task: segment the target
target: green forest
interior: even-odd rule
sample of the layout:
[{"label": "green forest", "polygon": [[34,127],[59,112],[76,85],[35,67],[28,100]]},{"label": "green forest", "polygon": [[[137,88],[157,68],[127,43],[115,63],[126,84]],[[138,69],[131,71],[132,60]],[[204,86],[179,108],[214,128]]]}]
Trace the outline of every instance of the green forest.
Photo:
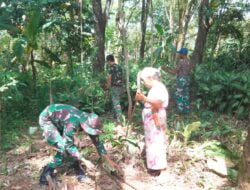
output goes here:
[{"label": "green forest", "polygon": [[[249,0],[0,0],[0,176],[0,189],[7,190],[71,189],[124,190],[136,189],[141,190],[167,190],[250,190],[250,184],[250,10]],[[119,178],[102,164],[94,147],[86,136],[80,134],[81,145],[79,150],[82,155],[96,165],[95,170],[88,172],[86,182],[81,184],[74,179],[72,169],[65,164],[56,171],[56,175],[62,182],[58,185],[41,187],[39,183],[42,167],[51,160],[56,151],[45,141],[39,125],[39,115],[49,104],[68,104],[88,113],[94,112],[101,118],[103,125],[100,138],[112,160],[123,170],[123,179]],[[147,174],[145,158],[142,154],[144,135],[142,116],[143,103],[135,99],[138,88],[138,74],[144,67],[154,67],[161,71],[161,82],[167,87],[170,98],[167,110],[167,158],[166,179],[160,180]],[[182,48],[188,48],[188,57],[194,66],[190,79],[190,94],[191,112],[187,114],[178,113],[174,97],[176,86],[176,76],[166,72],[163,68],[176,69],[178,60],[178,51]],[[124,85],[121,98],[122,118],[118,124],[113,116],[111,91],[106,84],[109,68],[105,57],[110,54],[114,55],[115,60],[122,69]],[[142,88],[143,93],[147,95],[147,88]]]}]

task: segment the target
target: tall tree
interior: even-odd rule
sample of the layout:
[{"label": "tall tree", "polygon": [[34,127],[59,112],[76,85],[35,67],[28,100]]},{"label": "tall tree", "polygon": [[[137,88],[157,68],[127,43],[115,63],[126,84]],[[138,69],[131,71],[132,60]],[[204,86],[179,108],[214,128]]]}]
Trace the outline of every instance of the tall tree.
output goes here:
[{"label": "tall tree", "polygon": [[27,24],[23,27],[23,31],[21,35],[19,36],[23,36],[16,42],[21,42],[21,44],[24,40],[26,42],[26,46],[24,50],[22,50],[26,53],[23,55],[20,54],[20,55],[16,57],[19,57],[21,61],[22,58],[20,57],[25,57],[25,58],[22,63],[23,71],[27,71],[28,64],[29,65],[31,65],[32,71],[33,81],[32,81],[35,86],[37,75],[37,73],[36,68],[34,62],[35,61],[34,56],[34,50],[36,50],[38,45],[37,44],[37,39],[40,32],[41,24],[40,26],[41,17],[41,13],[38,7],[39,6],[33,7],[34,10],[30,12],[29,17],[28,21],[27,19]]},{"label": "tall tree", "polygon": [[[173,37],[173,41],[172,39],[171,42],[174,46],[177,50],[178,49],[184,46],[186,38],[186,35],[188,31],[188,27],[191,19],[194,13],[194,9],[196,9],[197,1],[198,0],[171,0],[169,1],[164,1],[165,14],[167,19],[169,30]],[[175,62],[176,54],[171,52],[170,53],[168,57],[170,62]]]},{"label": "tall tree", "polygon": [[150,51],[151,59],[150,63],[151,61],[150,65],[152,66],[154,63],[154,55],[153,57],[154,50],[154,26],[155,28],[154,24],[155,26],[154,21],[154,14],[153,3],[151,0],[150,6],[150,10],[151,26],[151,30],[150,45]]},{"label": "tall tree", "polygon": [[102,1],[100,0],[92,0],[92,4],[94,15],[95,36],[95,44],[97,49],[96,56],[96,61],[93,66],[95,70],[100,72],[104,70],[105,60],[105,32],[107,20],[107,16],[110,8],[111,0],[106,0],[106,5],[103,11],[102,8]]},{"label": "tall tree", "polygon": [[200,5],[199,12],[198,16],[199,16],[198,28],[198,32],[197,36],[194,50],[193,55],[191,59],[194,64],[198,64],[202,62],[203,56],[204,54],[207,37],[210,27],[209,17],[208,13],[209,5],[209,0],[203,0]]},{"label": "tall tree", "polygon": [[127,114],[130,121],[132,114],[132,102],[130,90],[130,83],[129,79],[130,77],[128,57],[127,44],[127,34],[125,22],[125,18],[124,3],[125,0],[119,0],[118,3],[118,12],[116,18],[117,25],[121,43],[122,41],[122,52],[124,59],[124,60],[126,67],[126,86],[128,101],[128,110]]},{"label": "tall tree", "polygon": [[141,37],[140,54],[140,58],[142,59],[144,58],[145,46],[146,45],[145,38],[146,34],[147,22],[149,12],[149,8],[151,4],[151,0],[142,0],[142,4],[141,19]]},{"label": "tall tree", "polygon": [[221,8],[216,16],[213,20],[214,20],[210,30],[208,38],[207,49],[210,49],[210,54],[206,56],[212,57],[216,55],[219,51],[221,43],[225,39],[229,37],[242,41],[243,39],[243,33],[241,27],[239,27],[239,23],[244,20],[243,15],[244,13],[242,9],[234,8],[231,4],[232,7],[224,5],[224,8]]},{"label": "tall tree", "polygon": [[195,8],[197,0],[187,0],[189,1],[183,0],[179,0],[178,3],[178,15],[179,13],[178,20],[178,35],[176,41],[176,45],[177,49],[178,49],[184,46],[186,36],[188,28],[189,23],[191,19],[193,10]]}]

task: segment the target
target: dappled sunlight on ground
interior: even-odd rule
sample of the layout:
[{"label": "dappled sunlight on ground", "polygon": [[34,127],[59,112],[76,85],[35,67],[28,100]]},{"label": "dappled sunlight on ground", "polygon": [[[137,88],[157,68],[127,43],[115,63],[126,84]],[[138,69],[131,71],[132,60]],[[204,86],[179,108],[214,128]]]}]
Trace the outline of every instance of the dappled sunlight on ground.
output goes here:
[{"label": "dappled sunlight on ground", "polygon": [[[98,163],[97,172],[88,172],[87,178],[84,184],[78,183],[74,176],[74,170],[65,165],[56,170],[56,177],[62,181],[61,190],[67,190],[71,189],[78,190],[82,189],[93,190],[131,190],[135,189],[140,190],[190,190],[202,190],[204,189],[217,190],[232,186],[229,180],[210,171],[207,165],[207,161],[203,155],[197,151],[198,147],[187,147],[183,148],[171,146],[169,147],[168,162],[168,167],[164,173],[157,177],[150,176],[146,170],[144,157],[141,153],[141,148],[128,146],[128,142],[125,147],[118,146],[113,148],[108,142],[105,146],[112,159],[118,161],[124,173],[124,178],[120,179],[114,176],[110,176]],[[45,165],[51,160],[55,152],[43,140],[39,131],[32,139],[32,143],[24,146],[22,145],[2,156],[0,164],[0,182],[2,190],[46,190],[46,187],[41,187],[38,183],[42,168]],[[98,156],[95,150],[88,157],[93,163],[97,163]],[[89,146],[90,142],[89,138],[84,138],[83,147]],[[120,126],[116,133],[124,134],[124,129]],[[137,142],[138,144],[142,143],[142,136],[137,135],[139,140]]]}]

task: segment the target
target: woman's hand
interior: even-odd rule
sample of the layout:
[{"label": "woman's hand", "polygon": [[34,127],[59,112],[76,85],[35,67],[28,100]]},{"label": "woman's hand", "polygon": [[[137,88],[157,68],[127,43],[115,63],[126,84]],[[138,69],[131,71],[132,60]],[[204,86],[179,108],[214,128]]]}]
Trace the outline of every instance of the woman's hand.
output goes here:
[{"label": "woman's hand", "polygon": [[140,92],[137,92],[135,98],[137,100],[141,101],[145,101],[146,100],[146,96]]},{"label": "woman's hand", "polygon": [[161,66],[161,68],[162,70],[167,72],[171,74],[177,74],[178,70],[177,72],[177,69],[170,69],[169,67],[165,66]]},{"label": "woman's hand", "polygon": [[169,69],[167,66],[163,65],[162,67],[161,65],[161,70],[166,71],[170,70]]}]

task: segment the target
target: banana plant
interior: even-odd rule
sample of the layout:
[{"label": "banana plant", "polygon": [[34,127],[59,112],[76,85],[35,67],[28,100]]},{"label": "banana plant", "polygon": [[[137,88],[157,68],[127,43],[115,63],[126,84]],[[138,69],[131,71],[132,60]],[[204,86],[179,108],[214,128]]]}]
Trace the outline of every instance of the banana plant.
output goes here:
[{"label": "banana plant", "polygon": [[184,137],[184,144],[186,145],[191,136],[192,132],[197,131],[199,128],[201,124],[201,122],[197,121],[198,122],[194,122],[192,123],[187,125],[184,129],[183,135]]}]

